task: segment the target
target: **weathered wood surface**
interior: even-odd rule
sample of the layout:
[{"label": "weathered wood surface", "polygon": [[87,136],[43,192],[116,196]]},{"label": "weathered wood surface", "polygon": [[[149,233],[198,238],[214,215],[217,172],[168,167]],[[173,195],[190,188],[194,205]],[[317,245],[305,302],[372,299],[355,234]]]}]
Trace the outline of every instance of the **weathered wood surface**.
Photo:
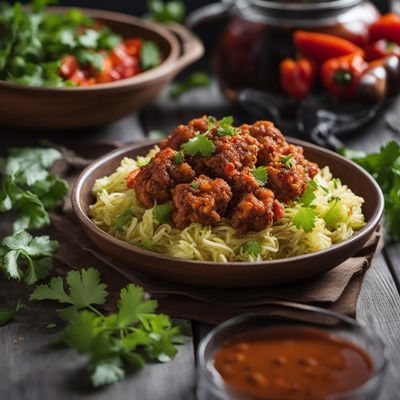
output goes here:
[{"label": "weathered wood surface", "polygon": [[[30,310],[22,312],[13,323],[0,329],[0,358],[2,366],[0,376],[0,398],[15,400],[92,399],[179,400],[195,398],[194,391],[195,378],[194,347],[192,340],[180,349],[178,356],[172,363],[161,365],[151,365],[139,373],[130,376],[121,383],[101,391],[91,391],[82,371],[83,358],[68,350],[52,350],[47,342],[56,335],[56,329],[47,329],[45,325],[56,320],[52,305],[38,302],[32,305]],[[389,245],[385,251],[386,261],[382,254],[375,257],[365,279],[357,307],[358,318],[370,324],[383,338],[388,347],[391,363],[380,400],[399,400],[398,385],[400,373],[400,297],[398,289],[398,277],[400,273],[400,245]],[[128,142],[143,137],[143,131],[158,129],[168,132],[179,123],[206,113],[221,116],[228,114],[235,114],[236,110],[222,98],[214,85],[212,89],[203,89],[184,96],[177,102],[172,102],[164,92],[157,102],[143,111],[139,117],[132,115],[107,127],[87,132],[74,132],[55,135],[41,135],[57,143],[76,144],[82,139],[113,140]],[[382,117],[357,134],[342,140],[349,147],[372,151],[391,139],[400,140],[400,136],[390,131]],[[24,295],[20,285],[0,280],[0,306],[6,306],[19,297]],[[36,136],[25,132],[8,134],[9,130],[1,129],[2,145],[23,145],[34,142]],[[194,324],[196,343],[210,328],[204,325]],[[7,218],[0,216],[0,235],[4,236],[9,228]]]}]

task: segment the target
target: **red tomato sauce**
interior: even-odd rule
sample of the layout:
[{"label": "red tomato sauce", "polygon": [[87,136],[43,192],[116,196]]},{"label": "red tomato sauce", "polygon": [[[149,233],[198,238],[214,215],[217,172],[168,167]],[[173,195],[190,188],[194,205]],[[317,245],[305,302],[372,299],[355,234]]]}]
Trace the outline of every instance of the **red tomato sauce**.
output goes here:
[{"label": "red tomato sauce", "polygon": [[225,382],[239,392],[256,399],[279,399],[326,400],[329,395],[343,393],[359,387],[369,379],[374,371],[371,359],[365,351],[351,343],[330,335],[318,329],[304,328],[272,328],[252,333],[239,335],[224,344],[217,352],[214,358],[214,366]]}]

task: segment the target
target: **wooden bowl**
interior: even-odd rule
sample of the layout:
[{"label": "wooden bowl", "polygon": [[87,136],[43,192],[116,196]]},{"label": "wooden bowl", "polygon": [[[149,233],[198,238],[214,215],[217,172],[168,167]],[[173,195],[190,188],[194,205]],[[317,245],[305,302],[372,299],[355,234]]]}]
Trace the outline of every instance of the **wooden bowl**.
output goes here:
[{"label": "wooden bowl", "polygon": [[[80,9],[83,13],[102,22],[116,32],[127,38],[132,37],[142,37],[157,43],[165,60],[157,67],[133,77],[113,82],[86,87],[46,88],[32,87],[0,81],[0,124],[9,126],[33,129],[61,129],[82,128],[104,124],[122,117],[140,108],[149,102],[159,93],[160,89],[173,79],[181,70],[201,57],[204,51],[202,43],[189,31],[181,25],[173,24],[159,24],[122,14],[106,11],[87,9]],[[47,11],[60,14],[67,12],[68,8],[60,7],[51,7]]]},{"label": "wooden bowl", "polygon": [[327,272],[358,252],[365,244],[376,228],[382,216],[384,204],[383,194],[373,178],[364,170],[351,161],[329,150],[295,139],[288,139],[291,143],[302,146],[308,159],[322,166],[329,166],[333,175],[349,186],[354,193],[364,198],[363,212],[367,223],[363,228],[348,239],[327,249],[290,258],[260,262],[234,262],[222,263],[185,260],[162,255],[142,249],[119,240],[97,227],[89,218],[89,207],[95,200],[91,192],[95,180],[112,173],[120,164],[122,158],[126,156],[133,157],[146,154],[156,142],[126,147],[116,150],[95,161],[83,171],[75,183],[72,194],[72,202],[74,210],[83,228],[92,241],[102,252],[123,263],[128,268],[163,279],[196,286],[233,288],[271,286],[303,280]]}]

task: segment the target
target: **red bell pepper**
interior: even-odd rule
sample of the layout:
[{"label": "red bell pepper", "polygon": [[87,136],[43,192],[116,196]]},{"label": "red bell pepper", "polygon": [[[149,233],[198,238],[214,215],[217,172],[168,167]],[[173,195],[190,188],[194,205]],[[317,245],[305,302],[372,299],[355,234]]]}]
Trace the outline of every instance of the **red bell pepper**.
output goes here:
[{"label": "red bell pepper", "polygon": [[369,38],[371,43],[375,42],[381,39],[385,39],[389,41],[394,42],[400,46],[400,17],[396,14],[392,13],[388,13],[380,18],[374,23],[370,25],[369,30]]},{"label": "red bell pepper", "polygon": [[329,59],[322,65],[321,74],[322,85],[331,93],[342,98],[350,98],[356,96],[358,82],[362,74],[366,69],[368,65],[362,57],[358,53],[337,58]]},{"label": "red bell pepper", "polygon": [[315,69],[311,61],[303,58],[296,61],[288,58],[283,60],[280,65],[280,81],[282,87],[287,94],[300,100],[307,96],[311,90],[314,82]]},{"label": "red bell pepper", "polygon": [[362,55],[364,54],[363,50],[359,47],[347,40],[333,35],[302,31],[296,31],[294,34],[294,41],[297,49],[303,57],[309,58],[319,64],[321,64],[331,58],[335,58],[355,53]]},{"label": "red bell pepper", "polygon": [[366,49],[366,61],[372,61],[391,55],[395,55],[400,57],[400,46],[394,42],[389,41],[386,39],[381,39],[369,45]]}]

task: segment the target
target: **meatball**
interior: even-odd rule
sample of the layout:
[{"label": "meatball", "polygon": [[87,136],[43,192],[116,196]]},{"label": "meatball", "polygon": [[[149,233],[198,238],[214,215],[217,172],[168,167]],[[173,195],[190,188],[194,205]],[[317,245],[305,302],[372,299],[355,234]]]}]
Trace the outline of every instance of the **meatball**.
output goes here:
[{"label": "meatball", "polygon": [[241,171],[236,173],[233,177],[231,181],[232,190],[235,197],[240,196],[244,193],[250,192],[256,190],[260,187],[259,183],[257,182],[250,169],[245,169]]},{"label": "meatball", "polygon": [[256,164],[258,149],[258,143],[254,138],[247,134],[232,136],[225,136],[219,137],[210,132],[210,138],[212,138],[214,143],[215,149],[214,153],[209,157],[194,156],[189,161],[197,174],[204,174],[229,180],[238,172],[246,168],[251,168]]},{"label": "meatball", "polygon": [[276,158],[273,162],[266,167],[267,168],[268,178],[267,185],[275,194],[278,200],[284,202],[288,202],[293,199],[300,197],[303,193],[307,186],[307,183],[309,179],[309,175],[303,165],[297,162],[294,156],[293,162],[287,163],[284,162],[281,157]]},{"label": "meatball", "polygon": [[135,178],[134,185],[138,200],[147,208],[153,207],[155,201],[160,204],[171,199],[171,190],[177,183],[190,182],[194,179],[195,174],[192,168],[186,163],[175,164],[173,160],[177,152],[170,148],[166,148],[155,155],[149,164],[141,168],[140,171]]},{"label": "meatball", "polygon": [[160,142],[160,148],[163,149],[169,147],[175,150],[179,150],[182,144],[186,142],[194,137],[196,132],[203,133],[207,131],[208,127],[207,121],[207,117],[203,116],[202,118],[193,119],[186,125],[180,125],[174,130],[172,134],[165,139]]},{"label": "meatball", "polygon": [[287,142],[279,129],[277,129],[273,123],[269,121],[258,121],[251,125],[244,124],[239,128],[242,133],[248,134],[255,138],[260,143],[260,147],[257,158],[257,165],[266,165],[272,161],[277,155],[282,153],[283,149],[287,146]]},{"label": "meatball", "polygon": [[171,220],[178,229],[183,229],[191,223],[196,222],[205,225],[213,225],[219,222],[224,215],[226,211],[228,204],[232,197],[231,187],[222,179],[211,179],[202,175],[191,184],[180,184],[176,186],[172,193],[172,207]]},{"label": "meatball", "polygon": [[309,161],[304,157],[304,151],[302,147],[293,145],[292,144],[288,144],[282,153],[282,155],[288,155],[292,154],[298,164],[302,165],[305,169],[310,178],[312,178],[319,172],[319,168],[317,164]]},{"label": "meatball", "polygon": [[231,214],[231,218],[230,222],[231,226],[237,230],[240,235],[251,231],[261,231],[274,222],[274,220],[281,218],[283,215],[283,206],[276,200],[273,192],[268,189],[259,187],[255,191],[244,194],[234,208]]}]

